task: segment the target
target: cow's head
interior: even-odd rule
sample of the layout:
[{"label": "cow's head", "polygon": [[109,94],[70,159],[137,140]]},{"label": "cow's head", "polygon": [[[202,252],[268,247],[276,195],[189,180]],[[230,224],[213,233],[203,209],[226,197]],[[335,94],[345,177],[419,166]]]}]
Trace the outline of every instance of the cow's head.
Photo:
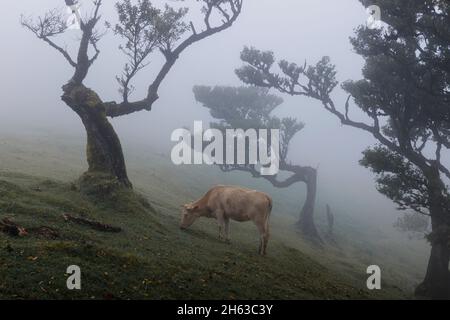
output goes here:
[{"label": "cow's head", "polygon": [[185,229],[192,225],[195,220],[200,216],[200,213],[199,206],[194,204],[186,204],[182,206],[181,222],[180,227],[181,229]]}]

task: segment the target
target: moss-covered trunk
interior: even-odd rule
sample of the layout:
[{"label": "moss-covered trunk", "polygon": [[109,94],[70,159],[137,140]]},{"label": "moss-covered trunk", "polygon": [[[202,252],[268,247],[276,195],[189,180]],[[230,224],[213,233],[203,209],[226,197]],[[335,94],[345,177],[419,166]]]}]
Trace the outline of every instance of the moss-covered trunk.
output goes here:
[{"label": "moss-covered trunk", "polygon": [[96,93],[90,89],[80,85],[74,85],[70,83],[63,87],[64,94],[61,99],[79,115],[83,123],[87,133],[87,160],[89,167],[88,172],[83,175],[82,181],[89,182],[92,177],[99,174],[110,178],[117,181],[121,185],[131,189],[132,186],[128,178],[122,148],[118,137],[112,126],[106,117],[105,106]]}]

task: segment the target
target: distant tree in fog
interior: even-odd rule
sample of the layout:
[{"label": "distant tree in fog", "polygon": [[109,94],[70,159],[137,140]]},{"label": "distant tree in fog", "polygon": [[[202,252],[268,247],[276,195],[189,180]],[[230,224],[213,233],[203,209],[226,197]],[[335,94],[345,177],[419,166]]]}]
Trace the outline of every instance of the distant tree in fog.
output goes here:
[{"label": "distant tree in fog", "polygon": [[[128,60],[124,67],[121,75],[117,77],[122,98],[120,102],[103,100],[95,90],[86,87],[83,83],[100,54],[99,43],[104,33],[97,28],[101,17],[100,11],[102,4],[102,0],[94,0],[91,15],[80,20],[80,36],[78,52],[75,58],[62,46],[56,43],[55,38],[67,31],[67,19],[63,11],[53,10],[36,19],[22,17],[21,24],[41,40],[60,53],[74,70],[73,76],[63,87],[62,100],[81,118],[87,133],[87,159],[90,169],[80,178],[81,185],[90,188],[104,180],[109,184],[133,188],[128,177],[120,141],[108,118],[118,117],[145,110],[150,111],[158,96],[159,87],[182,53],[193,44],[231,27],[241,13],[243,0],[197,0],[193,2],[202,4],[202,10],[204,26],[196,28],[193,23],[186,20],[187,8],[174,8],[168,5],[161,9],[157,8],[148,0],[140,0],[133,2],[129,0],[120,1],[115,5],[119,21],[114,25],[107,24],[124,42],[120,49]],[[159,52],[164,56],[165,61],[154,79],[148,86],[147,95],[141,99],[132,101],[130,97],[134,89],[132,82],[137,74],[148,65],[150,56]],[[73,4],[77,1],[65,1],[69,4]]]},{"label": "distant tree in fog", "polygon": [[279,168],[281,172],[288,173],[288,177],[279,179],[281,175],[273,176],[261,175],[259,170],[253,164],[231,165],[218,165],[223,172],[237,171],[249,172],[254,177],[263,178],[277,188],[287,188],[298,182],[306,183],[307,190],[306,198],[297,225],[304,236],[312,240],[322,242],[314,223],[314,210],[316,197],[317,173],[316,168],[291,164],[287,159],[291,141],[294,136],[304,128],[304,124],[299,122],[294,118],[287,117],[281,119],[271,114],[277,107],[283,103],[283,99],[268,93],[268,89],[249,87],[218,87],[196,86],[194,92],[196,100],[209,109],[211,116],[219,121],[210,123],[211,128],[216,128],[223,132],[227,129],[280,129],[280,161]]},{"label": "distant tree in fog", "polygon": [[[428,236],[432,247],[425,279],[416,291],[416,295],[434,298],[450,298],[450,190],[446,182],[450,177],[450,167],[443,156],[450,151],[450,2],[431,0],[410,1],[406,0],[360,0],[365,6],[378,5],[381,9],[381,17],[386,26],[379,28],[359,27],[351,41],[355,50],[365,61],[362,80],[345,82],[342,87],[350,96],[341,109],[337,107],[330,94],[337,85],[335,68],[328,57],[323,58],[314,66],[300,65],[283,60],[278,63],[279,72],[273,70],[275,60],[273,52],[265,52],[246,47],[240,56],[246,64],[236,72],[245,83],[267,88],[274,88],[286,94],[313,98],[321,102],[324,109],[338,118],[341,123],[367,132],[377,139],[379,144],[365,151],[361,164],[376,173],[378,190],[398,204],[400,209],[411,209],[419,213],[430,216],[432,231]],[[350,112],[350,98],[368,118],[367,122],[354,121]]]},{"label": "distant tree in fog", "polygon": [[331,210],[329,204],[327,204],[326,207],[326,214],[328,226],[328,236],[332,236],[333,235],[334,225],[334,215]]},{"label": "distant tree in fog", "polygon": [[423,239],[423,238],[429,230],[429,217],[425,216],[422,214],[415,212],[410,213],[406,213],[400,217],[398,219],[394,224],[394,227],[400,231],[408,234],[409,238],[414,239],[412,238],[419,239]]}]

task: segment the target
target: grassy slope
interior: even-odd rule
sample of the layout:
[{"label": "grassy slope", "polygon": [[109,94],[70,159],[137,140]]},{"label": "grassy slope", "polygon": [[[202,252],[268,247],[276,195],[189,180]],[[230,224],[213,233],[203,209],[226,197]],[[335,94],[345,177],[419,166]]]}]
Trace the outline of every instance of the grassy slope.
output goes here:
[{"label": "grassy slope", "polygon": [[[72,189],[70,184],[38,179],[20,174],[2,173],[0,177],[0,216],[10,218],[28,228],[46,226],[59,230],[62,235],[56,240],[46,239],[32,233],[25,238],[13,238],[0,234],[0,298],[108,298],[272,298],[278,299],[307,298],[369,298],[371,294],[351,285],[349,280],[327,269],[300,252],[285,245],[275,238],[270,247],[270,255],[264,259],[256,254],[257,235],[255,231],[245,226],[235,226],[235,233],[239,235],[231,245],[217,241],[216,229],[205,221],[192,231],[184,232],[177,229],[177,221],[170,209],[158,208],[159,213],[155,213],[141,205],[137,199],[131,199],[122,207],[112,207],[95,204]],[[106,234],[66,222],[60,215],[64,212],[74,213],[123,227],[124,231],[119,234]],[[83,273],[83,290],[75,293],[65,289],[65,269],[72,264],[80,265]]]},{"label": "grassy slope", "polygon": [[[0,142],[2,168],[11,168],[0,172],[0,218],[8,217],[28,228],[43,225],[58,229],[62,236],[56,240],[45,239],[32,234],[28,237],[17,239],[0,234],[0,298],[203,298],[271,298],[275,299],[314,298],[400,298],[408,296],[391,284],[396,282],[395,272],[383,277],[383,291],[371,293],[365,289],[365,269],[367,261],[355,259],[350,250],[328,246],[321,251],[302,242],[291,228],[291,219],[278,216],[272,219],[273,229],[268,256],[264,258],[257,256],[257,232],[251,224],[232,224],[232,245],[217,240],[217,228],[212,220],[199,221],[188,233],[178,230],[179,205],[203,192],[207,185],[240,181],[238,177],[214,175],[211,169],[188,168],[189,174],[172,168],[154,156],[137,156],[130,159],[131,176],[139,191],[148,197],[156,211],[151,211],[134,198],[119,202],[112,206],[92,202],[72,189],[69,183],[82,169],[77,162],[79,145],[68,146],[52,138],[53,143],[43,143],[36,149],[36,143],[28,141]],[[118,234],[100,233],[84,227],[65,222],[60,215],[66,211],[123,227],[124,231]],[[65,269],[72,264],[80,265],[82,272],[83,290],[74,293],[65,289]],[[37,172],[52,179],[14,173],[18,171],[33,173]],[[284,211],[283,205],[278,203],[279,210]]]}]

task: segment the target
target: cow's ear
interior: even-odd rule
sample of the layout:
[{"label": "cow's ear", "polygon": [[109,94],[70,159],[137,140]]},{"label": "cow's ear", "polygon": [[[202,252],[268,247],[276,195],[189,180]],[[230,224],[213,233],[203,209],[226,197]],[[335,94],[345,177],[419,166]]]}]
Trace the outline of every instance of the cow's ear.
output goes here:
[{"label": "cow's ear", "polygon": [[186,210],[189,211],[194,211],[198,209],[200,207],[197,205],[190,204],[186,206]]}]

